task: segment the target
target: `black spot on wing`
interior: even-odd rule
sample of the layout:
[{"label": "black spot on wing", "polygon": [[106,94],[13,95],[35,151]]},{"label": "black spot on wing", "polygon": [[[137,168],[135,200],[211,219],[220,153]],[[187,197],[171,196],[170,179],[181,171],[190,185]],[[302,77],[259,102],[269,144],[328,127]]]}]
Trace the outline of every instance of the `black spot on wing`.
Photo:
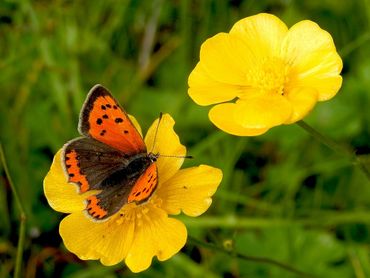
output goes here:
[{"label": "black spot on wing", "polygon": [[[83,107],[81,110],[79,126],[79,130],[81,134],[88,135],[88,131],[90,130],[89,118],[90,112],[93,108],[95,102],[98,97],[100,97],[109,96],[113,98],[110,93],[106,88],[101,85],[95,85],[90,91],[87,97]],[[105,110],[106,107],[102,104],[101,109]]]}]

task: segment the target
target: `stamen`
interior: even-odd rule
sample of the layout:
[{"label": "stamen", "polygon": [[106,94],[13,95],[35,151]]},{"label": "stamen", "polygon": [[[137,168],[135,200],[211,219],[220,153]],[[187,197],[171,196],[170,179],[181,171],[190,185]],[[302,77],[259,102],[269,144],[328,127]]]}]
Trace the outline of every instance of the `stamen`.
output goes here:
[{"label": "stamen", "polygon": [[254,89],[259,89],[263,92],[275,93],[283,95],[284,93],[284,87],[288,79],[287,75],[289,67],[282,59],[275,57],[269,57],[264,60],[258,65],[254,68],[249,69],[246,75],[247,83],[251,85]]}]

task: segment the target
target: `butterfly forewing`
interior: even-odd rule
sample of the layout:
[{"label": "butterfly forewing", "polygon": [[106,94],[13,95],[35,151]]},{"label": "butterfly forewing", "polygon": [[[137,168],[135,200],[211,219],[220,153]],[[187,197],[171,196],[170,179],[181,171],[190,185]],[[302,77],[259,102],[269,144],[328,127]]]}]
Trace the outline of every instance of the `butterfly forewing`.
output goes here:
[{"label": "butterfly forewing", "polygon": [[121,108],[117,102],[107,89],[100,85],[95,85],[90,91],[81,112],[79,126],[79,130],[81,134],[95,139],[123,152],[128,155],[140,153],[146,153],[146,146],[140,134],[134,126],[125,111]]}]

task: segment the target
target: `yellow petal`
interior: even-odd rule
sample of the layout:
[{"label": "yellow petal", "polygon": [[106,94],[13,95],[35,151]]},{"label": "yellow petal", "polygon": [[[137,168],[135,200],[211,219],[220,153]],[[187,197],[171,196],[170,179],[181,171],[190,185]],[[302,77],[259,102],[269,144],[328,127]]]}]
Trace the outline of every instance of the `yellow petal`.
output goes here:
[{"label": "yellow petal", "polygon": [[321,28],[316,23],[306,20],[298,23],[291,27],[283,43],[281,52],[285,54],[285,60],[291,67],[287,84],[287,88],[302,87],[314,87],[318,92],[318,100],[321,101],[330,99],[337,93],[340,88],[342,83],[342,79],[339,75],[342,69],[342,61],[339,55],[337,54],[333,40],[330,34]]},{"label": "yellow petal", "polygon": [[230,34],[220,33],[207,40],[202,44],[200,52],[200,63],[202,67],[211,78],[223,83],[235,85],[248,85],[247,83],[246,76],[250,67],[253,67],[258,60],[258,57],[253,56],[252,49],[248,44],[237,36]]},{"label": "yellow petal", "polygon": [[77,255],[80,259],[87,260],[100,259],[102,264],[107,265],[113,265],[123,261],[131,247],[135,235],[134,226],[134,222],[124,216],[116,215],[104,222],[95,222],[86,216],[84,212],[76,212],[67,216],[61,221],[59,231],[62,238],[67,249]]},{"label": "yellow petal", "polygon": [[318,94],[316,90],[312,88],[297,88],[286,95],[287,99],[289,100],[292,105],[293,109],[293,111],[290,118],[284,123],[286,124],[290,124],[298,121],[302,119],[310,112],[317,102]]},{"label": "yellow petal", "polygon": [[265,94],[265,95],[258,97],[247,99],[240,100],[236,103],[234,115],[234,120],[238,121],[243,126],[249,128],[268,128],[282,124],[284,122],[291,116],[292,110],[291,104],[282,96],[274,94]]},{"label": "yellow petal", "polygon": [[201,165],[199,166],[181,170],[174,176],[170,179],[158,190],[156,194],[162,201],[161,207],[166,210],[170,214],[178,214],[182,211],[189,216],[198,216],[205,212],[208,209],[212,202],[211,197],[215,192],[222,179],[222,171],[219,169],[205,165]]},{"label": "yellow petal", "polygon": [[[148,151],[151,151],[156,154],[174,156],[186,156],[186,149],[180,142],[179,138],[175,132],[173,128],[175,123],[172,117],[168,114],[164,114],[158,126],[158,118],[153,124],[152,124],[147,133],[145,137],[145,141]],[[160,156],[157,161],[159,186],[175,174],[180,168],[183,162],[184,158],[166,157]],[[156,138],[154,138],[156,132],[157,126],[158,130]],[[154,143],[154,149],[152,148]]]},{"label": "yellow petal", "polygon": [[244,18],[235,23],[230,32],[230,34],[237,35],[249,45],[254,53],[254,55],[262,58],[271,55],[276,56],[274,55],[279,54],[281,43],[288,30],[287,26],[277,17],[273,15],[264,13],[261,13],[256,15]]},{"label": "yellow petal", "polygon": [[[297,87],[311,87],[315,89],[319,93],[318,97],[318,101],[325,101],[330,99],[334,97],[337,93],[341,87],[342,83],[342,78],[340,75],[332,76],[321,75],[317,71],[316,73],[306,74],[308,75],[298,74],[290,78],[289,86],[294,88]],[[292,89],[288,88],[287,90],[288,92]]]},{"label": "yellow petal", "polygon": [[142,134],[142,130],[140,125],[134,116],[128,114],[128,116],[132,122],[136,129],[137,129],[141,136],[143,136]]},{"label": "yellow petal", "polygon": [[168,259],[178,252],[185,245],[187,236],[186,228],[183,223],[175,219],[169,218],[164,210],[151,206],[146,214],[143,214],[140,220],[136,221],[135,230],[135,238],[125,261],[130,270],[134,272],[139,272],[145,270],[150,266],[153,256],[157,256],[159,260],[163,261]]},{"label": "yellow petal", "polygon": [[210,77],[199,62],[191,73],[188,80],[189,88],[188,93],[191,98],[199,105],[208,105],[216,103],[223,102],[231,100],[242,93],[241,91],[241,87],[225,83],[219,82]]},{"label": "yellow petal", "polygon": [[284,123],[291,115],[292,111],[292,105],[282,96],[274,94],[265,94],[258,97],[251,98],[240,100],[235,104],[229,103],[217,105],[211,109],[209,116],[212,122],[221,129],[231,134],[253,136],[262,134],[270,128]]},{"label": "yellow petal", "polygon": [[[85,199],[88,195],[85,194],[79,195],[77,186],[72,183],[68,183],[66,175],[62,167],[61,150],[59,150],[54,157],[51,167],[49,171],[44,180],[43,186],[45,195],[49,204],[54,210],[66,213],[70,213],[76,211],[82,211],[85,207]],[[89,193],[90,196],[93,193]]]},{"label": "yellow petal", "polygon": [[214,124],[220,129],[230,134],[240,136],[255,136],[260,135],[266,132],[270,128],[247,128],[242,126],[240,122],[235,120],[233,116],[235,112],[237,104],[231,103],[227,103],[223,104],[217,105],[211,109],[209,113],[209,117],[213,124]]}]

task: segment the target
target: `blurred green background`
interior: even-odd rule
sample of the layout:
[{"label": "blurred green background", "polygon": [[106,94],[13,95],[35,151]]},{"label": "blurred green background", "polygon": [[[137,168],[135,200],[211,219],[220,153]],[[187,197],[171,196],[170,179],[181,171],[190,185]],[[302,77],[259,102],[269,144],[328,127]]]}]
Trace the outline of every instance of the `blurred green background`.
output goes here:
[{"label": "blurred green background", "polygon": [[[300,277],[273,265],[245,261],[189,241],[182,251],[170,260],[159,263],[155,258],[150,269],[140,274],[132,274],[123,263],[107,268],[95,261],[81,261],[65,249],[58,232],[58,224],[64,216],[49,207],[43,194],[42,181],[50,166],[53,155],[67,141],[77,136],[78,115],[87,92],[96,82],[108,87],[129,113],[135,115],[145,130],[161,112],[171,113],[176,122],[175,129],[195,159],[187,161],[185,166],[207,164],[222,168],[224,179],[213,199],[213,206],[199,218],[179,217],[185,222],[192,237],[242,254],[266,257],[277,260],[318,277],[370,277],[370,184],[365,175],[345,156],[335,153],[310,137],[305,131],[296,125],[276,127],[263,136],[252,138],[239,138],[218,131],[207,119],[208,108],[196,106],[187,95],[187,77],[197,61],[201,42],[219,32],[227,32],[238,19],[261,12],[269,12],[278,16],[290,26],[303,19],[311,19],[331,33],[344,63],[342,89],[333,100],[318,104],[305,121],[338,142],[351,147],[366,160],[370,151],[370,0],[345,1],[325,0],[314,1],[274,0],[193,1],[188,0],[120,1],[12,1],[0,0],[0,137],[14,183],[26,208],[27,222],[22,277],[278,277]],[[0,178],[0,278],[13,275],[19,227],[19,215],[2,165]]]}]

